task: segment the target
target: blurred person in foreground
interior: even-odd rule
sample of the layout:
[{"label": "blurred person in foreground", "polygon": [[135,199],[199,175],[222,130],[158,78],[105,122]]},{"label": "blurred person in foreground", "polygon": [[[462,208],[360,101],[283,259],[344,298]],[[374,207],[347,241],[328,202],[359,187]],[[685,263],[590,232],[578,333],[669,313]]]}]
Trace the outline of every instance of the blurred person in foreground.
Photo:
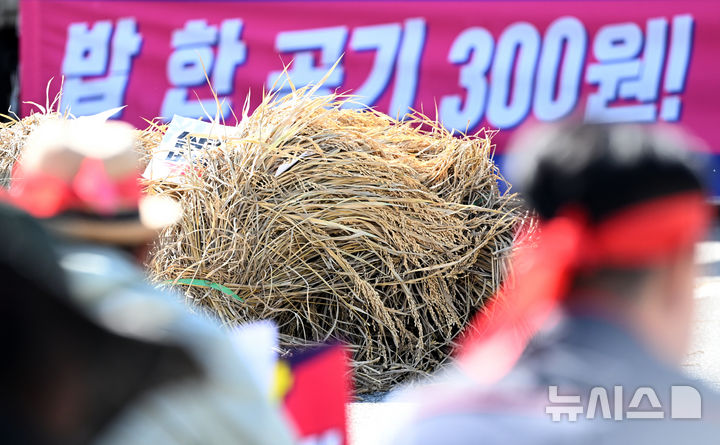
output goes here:
[{"label": "blurred person in foreground", "polygon": [[202,372],[185,351],[176,346],[126,337],[112,332],[93,321],[71,301],[65,277],[52,246],[53,241],[35,219],[19,210],[0,203],[0,279],[3,283],[0,301],[0,337],[3,343],[3,365],[0,369],[0,436],[4,444],[40,445],[45,444],[78,444],[90,442],[126,405],[159,385],[177,384],[198,379]]},{"label": "blurred person in foreground", "polygon": [[[173,346],[185,351],[200,370],[198,377],[174,384],[158,386],[125,403],[110,422],[93,437],[93,443],[106,444],[136,443],[283,444],[292,442],[290,433],[278,410],[254,384],[246,363],[241,360],[229,338],[209,317],[191,313],[177,296],[151,286],[136,263],[161,228],[176,221],[182,212],[176,202],[159,200],[141,194],[138,156],[134,150],[134,133],[128,124],[80,119],[51,121],[38,127],[28,138],[23,154],[13,173],[9,199],[39,219],[58,239],[59,262],[67,277],[70,297],[94,320],[109,330],[127,337]],[[116,383],[112,373],[101,381],[110,388]],[[142,371],[150,364],[139,362],[134,364]]]},{"label": "blurred person in foreground", "polygon": [[694,247],[708,228],[711,218],[701,182],[684,142],[674,134],[645,127],[585,124],[534,134],[515,152],[516,182],[539,218],[539,229],[513,259],[513,276],[484,313],[480,314],[465,335],[455,366],[439,382],[414,391],[404,399],[419,402],[413,421],[401,431],[393,444],[507,444],[716,443],[720,434],[720,397],[713,390],[681,373],[680,365],[687,352],[693,315]]}]

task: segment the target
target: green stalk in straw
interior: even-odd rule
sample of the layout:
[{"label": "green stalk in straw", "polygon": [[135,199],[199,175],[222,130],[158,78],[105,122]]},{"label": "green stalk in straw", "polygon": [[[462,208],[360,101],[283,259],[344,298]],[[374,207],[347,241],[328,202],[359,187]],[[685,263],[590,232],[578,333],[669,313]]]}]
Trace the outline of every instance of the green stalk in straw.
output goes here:
[{"label": "green stalk in straw", "polygon": [[162,283],[165,284],[183,284],[193,286],[204,287],[213,289],[221,291],[222,293],[231,297],[241,302],[245,301],[237,295],[237,294],[227,287],[220,284],[214,282],[210,282],[206,280],[198,279],[188,279],[182,278],[175,280],[167,280]]}]

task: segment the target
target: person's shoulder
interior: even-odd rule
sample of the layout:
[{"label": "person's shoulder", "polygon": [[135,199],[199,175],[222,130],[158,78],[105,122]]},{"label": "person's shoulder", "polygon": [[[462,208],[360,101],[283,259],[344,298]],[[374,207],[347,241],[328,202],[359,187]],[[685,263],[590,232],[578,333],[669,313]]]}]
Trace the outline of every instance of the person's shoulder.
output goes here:
[{"label": "person's shoulder", "polygon": [[[474,384],[472,380],[457,373],[450,378],[414,389],[405,399],[418,405],[410,420],[394,434],[393,444],[416,445],[437,443],[450,444],[506,444],[619,443],[637,438],[640,443],[682,443],[677,439],[689,436],[698,438],[696,443],[714,443],[715,438],[720,436],[720,394],[708,385],[677,372],[670,375],[657,375],[643,385],[621,384],[623,391],[622,421],[617,421],[614,386],[596,386],[606,391],[589,398],[591,388],[578,382],[560,387],[559,396],[567,398],[559,405],[553,405],[548,387],[517,371],[512,377],[490,387]],[[650,395],[647,388],[652,388],[661,402],[663,413],[662,419],[650,420],[636,420],[635,414],[627,415],[628,410],[633,411],[633,399],[640,393],[646,400]],[[578,417],[571,419],[567,404],[570,393],[577,398]],[[605,393],[606,406],[600,403]]]},{"label": "person's shoulder", "polygon": [[443,443],[447,445],[477,443],[480,438],[484,444],[529,443],[544,443],[540,440],[547,425],[545,407],[547,403],[547,395],[535,388],[515,385],[499,385],[491,387],[479,384],[457,369],[453,369],[434,382],[419,386],[398,395],[395,399],[413,406],[412,413],[409,418],[393,435],[392,444],[414,445]]},{"label": "person's shoulder", "polygon": [[567,434],[567,441],[558,436],[558,429],[543,419],[533,416],[526,416],[516,413],[503,413],[473,412],[471,413],[452,413],[440,414],[418,420],[402,429],[396,437],[393,443],[401,445],[414,445],[433,444],[460,445],[479,443],[490,445],[513,444],[521,445],[576,443],[570,440],[571,435]]},{"label": "person's shoulder", "polygon": [[463,390],[457,387],[436,387],[434,393],[427,394],[422,398],[433,402],[422,404],[410,421],[397,431],[391,443],[403,445],[420,445],[429,444],[464,445],[480,443],[484,445],[502,445],[510,443],[520,445],[534,445],[551,444],[555,445],[583,443],[583,439],[593,435],[588,429],[595,428],[592,424],[581,422],[574,423],[566,422],[561,426],[551,420],[546,411],[548,403],[546,393],[532,388],[527,388],[502,386],[494,388],[475,388],[467,387]]}]

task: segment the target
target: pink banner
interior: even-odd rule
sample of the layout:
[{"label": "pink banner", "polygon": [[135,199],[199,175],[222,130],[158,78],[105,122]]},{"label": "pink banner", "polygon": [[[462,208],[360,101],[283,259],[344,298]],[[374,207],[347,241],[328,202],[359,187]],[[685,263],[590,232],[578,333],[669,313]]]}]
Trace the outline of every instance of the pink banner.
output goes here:
[{"label": "pink banner", "polygon": [[[225,116],[233,123],[231,109],[240,110],[249,91],[253,107],[265,89],[272,88],[284,65],[294,61],[288,71],[295,87],[319,80],[342,55],[340,63],[325,83],[326,90],[357,93],[359,101],[395,116],[402,116],[412,107],[441,120],[446,127],[472,131],[484,127],[504,129],[497,140],[501,150],[512,130],[527,122],[562,120],[570,116],[597,121],[683,124],[720,153],[720,62],[720,2],[707,0],[662,1],[386,1],[141,1],[25,0],[21,2],[21,99],[45,104],[48,79],[55,77],[49,93],[54,96],[64,75],[63,107],[76,115],[90,114],[127,104],[120,118],[144,127],[143,118],[204,115],[203,107],[214,114],[216,107],[205,77],[206,72],[220,98]],[[32,106],[24,104],[21,111],[26,115]]]}]

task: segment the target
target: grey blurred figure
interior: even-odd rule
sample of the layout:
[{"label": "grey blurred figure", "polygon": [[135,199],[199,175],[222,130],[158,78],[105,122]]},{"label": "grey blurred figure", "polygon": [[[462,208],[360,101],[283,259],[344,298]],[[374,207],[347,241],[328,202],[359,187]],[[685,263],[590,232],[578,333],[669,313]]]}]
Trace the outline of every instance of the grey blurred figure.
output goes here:
[{"label": "grey blurred figure", "polygon": [[[512,367],[497,381],[477,378],[512,350],[499,348],[477,360],[489,344],[482,331],[468,346],[468,352],[438,381],[410,391],[400,399],[417,404],[413,418],[389,443],[401,445],[438,444],[714,444],[720,441],[720,396],[706,385],[685,375],[678,365],[686,354],[692,319],[694,276],[693,246],[710,220],[696,159],[688,153],[685,140],[675,134],[644,127],[583,124],[565,126],[527,136],[514,153],[515,181],[542,224],[535,267],[515,276],[527,305],[545,298],[543,279],[561,277],[564,286],[555,310],[538,326]],[[571,238],[585,240],[563,253],[561,246]],[[582,235],[560,230],[557,222],[577,228]]]},{"label": "grey blurred figure", "polygon": [[[184,376],[125,395],[121,408],[85,442],[104,445],[125,444],[289,444],[293,441],[289,428],[280,411],[254,384],[246,363],[241,360],[229,337],[210,316],[190,311],[179,296],[151,285],[139,265],[146,247],[163,227],[176,221],[182,211],[175,201],[154,200],[139,192],[139,160],[133,148],[135,142],[131,126],[117,122],[106,123],[57,120],[42,125],[30,135],[9,189],[10,200],[38,218],[58,241],[56,251],[67,280],[69,298],[94,322],[113,333],[131,339],[171,347],[188,355],[190,370]],[[140,381],[164,358],[151,355],[106,375],[102,384],[112,387],[123,379],[128,368],[134,369]]]}]

